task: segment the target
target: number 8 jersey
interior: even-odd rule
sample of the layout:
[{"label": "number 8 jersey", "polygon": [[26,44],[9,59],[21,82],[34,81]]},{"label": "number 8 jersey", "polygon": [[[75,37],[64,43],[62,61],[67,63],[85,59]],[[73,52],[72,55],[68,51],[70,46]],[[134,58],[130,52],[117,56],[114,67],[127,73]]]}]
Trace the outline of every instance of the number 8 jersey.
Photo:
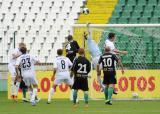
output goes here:
[{"label": "number 8 jersey", "polygon": [[70,68],[72,65],[72,63],[69,59],[69,58],[62,56],[57,56],[54,61],[54,64],[53,68],[56,69],[56,77],[61,78],[67,77],[70,76]]},{"label": "number 8 jersey", "polygon": [[35,76],[35,71],[34,64],[39,61],[38,60],[37,58],[32,56],[29,54],[24,54],[19,57],[18,58],[16,62],[16,66],[20,66],[21,72],[22,77],[28,77]]}]

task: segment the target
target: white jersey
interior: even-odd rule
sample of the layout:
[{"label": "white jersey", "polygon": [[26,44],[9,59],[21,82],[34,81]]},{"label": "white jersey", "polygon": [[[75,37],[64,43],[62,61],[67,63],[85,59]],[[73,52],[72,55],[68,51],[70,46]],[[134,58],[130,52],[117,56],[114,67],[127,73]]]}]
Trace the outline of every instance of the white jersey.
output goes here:
[{"label": "white jersey", "polygon": [[70,68],[72,65],[72,63],[69,59],[69,58],[62,56],[57,56],[54,61],[54,64],[53,68],[56,69],[56,77],[58,78],[62,78],[70,76],[70,71],[69,73]]},{"label": "white jersey", "polygon": [[18,58],[16,62],[16,65],[20,66],[21,70],[22,77],[28,77],[35,76],[35,70],[34,65],[38,60],[38,59],[34,57],[29,54],[24,54],[19,57]]},{"label": "white jersey", "polygon": [[13,58],[13,55],[21,55],[22,54],[19,49],[20,48],[15,48],[12,52],[10,58],[9,65],[15,65],[17,58]]},{"label": "white jersey", "polygon": [[105,42],[105,46],[109,46],[111,51],[109,52],[114,53],[115,48],[114,43],[109,40],[108,38]]}]

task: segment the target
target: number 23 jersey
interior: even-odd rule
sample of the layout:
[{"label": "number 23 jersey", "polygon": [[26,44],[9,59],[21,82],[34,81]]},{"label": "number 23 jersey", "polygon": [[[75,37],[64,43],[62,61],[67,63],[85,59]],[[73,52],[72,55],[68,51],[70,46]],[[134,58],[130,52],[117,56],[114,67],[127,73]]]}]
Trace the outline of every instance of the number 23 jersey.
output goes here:
[{"label": "number 23 jersey", "polygon": [[35,71],[34,64],[39,60],[37,58],[29,54],[24,54],[19,57],[18,58],[16,62],[16,65],[19,66],[20,66],[22,77],[26,77],[29,76],[27,77],[31,76],[35,76]]},{"label": "number 23 jersey", "polygon": [[56,77],[61,78],[67,77],[70,76],[70,71],[69,73],[70,69],[71,65],[72,67],[72,63],[69,59],[69,58],[62,56],[57,56],[54,61],[54,65],[53,68],[56,69]]}]

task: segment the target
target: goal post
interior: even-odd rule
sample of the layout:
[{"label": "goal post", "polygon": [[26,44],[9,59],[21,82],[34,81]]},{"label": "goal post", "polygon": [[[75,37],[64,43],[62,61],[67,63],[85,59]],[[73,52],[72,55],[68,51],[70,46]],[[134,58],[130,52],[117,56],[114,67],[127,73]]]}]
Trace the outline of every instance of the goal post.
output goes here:
[{"label": "goal post", "polygon": [[[117,70],[117,84],[115,88],[118,90],[119,94],[116,96],[114,96],[114,98],[121,99],[129,99],[133,98],[146,99],[159,99],[160,97],[158,93],[160,87],[159,83],[160,77],[160,42],[160,24],[90,24],[89,27],[91,32],[92,38],[95,41],[99,48],[102,52],[103,54],[105,41],[108,37],[108,34],[111,32],[115,33],[116,37],[116,39],[114,43],[116,48],[120,50],[124,50],[128,51],[128,55],[117,55],[120,57],[125,68],[125,73],[126,74],[122,75],[120,70]],[[79,43],[80,47],[84,47],[84,40],[83,35],[87,30],[87,24],[77,24],[73,25],[73,30],[72,32],[75,40]],[[91,87],[90,91],[92,98],[103,98],[103,94],[99,92],[99,88],[98,84],[96,80],[96,71],[92,70],[90,82],[91,82],[90,88]],[[85,43],[85,50],[87,58],[91,59],[91,56],[88,50],[87,43],[86,41]]]}]

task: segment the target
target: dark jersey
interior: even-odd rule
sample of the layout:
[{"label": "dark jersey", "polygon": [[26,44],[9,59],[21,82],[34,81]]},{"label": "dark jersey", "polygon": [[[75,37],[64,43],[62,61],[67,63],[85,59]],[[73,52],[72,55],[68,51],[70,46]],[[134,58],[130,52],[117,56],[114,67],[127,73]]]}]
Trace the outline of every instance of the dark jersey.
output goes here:
[{"label": "dark jersey", "polygon": [[91,64],[88,59],[84,58],[86,57],[79,56],[77,59],[76,57],[73,63],[72,69],[71,70],[75,73],[75,77],[87,77],[89,72],[90,72],[91,68]]},{"label": "dark jersey", "polygon": [[118,62],[119,58],[114,54],[110,53],[107,53],[103,54],[101,57],[100,55],[99,62],[97,63],[102,64],[103,72],[111,71],[115,71],[116,69],[116,62]]},{"label": "dark jersey", "polygon": [[70,42],[66,45],[66,50],[67,54],[68,52],[72,52],[66,55],[69,59],[70,58],[74,56],[75,58],[77,51],[78,53],[79,46],[77,42],[78,41],[74,41],[74,40]]}]

